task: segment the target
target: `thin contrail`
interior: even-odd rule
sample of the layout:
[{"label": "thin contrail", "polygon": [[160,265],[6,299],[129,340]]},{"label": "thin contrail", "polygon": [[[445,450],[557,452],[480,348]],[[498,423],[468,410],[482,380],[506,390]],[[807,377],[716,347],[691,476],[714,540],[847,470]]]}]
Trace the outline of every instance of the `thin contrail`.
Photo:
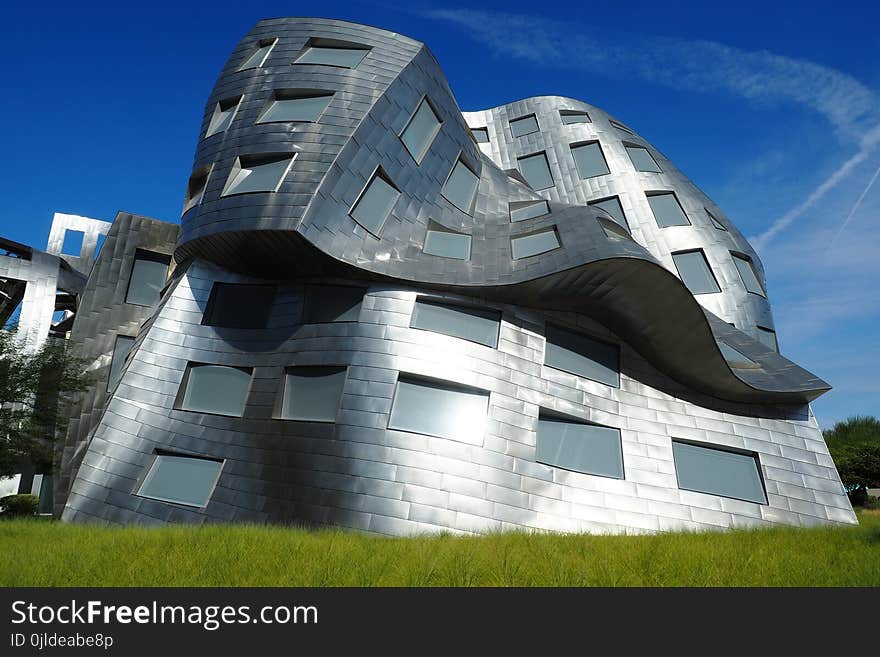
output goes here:
[{"label": "thin contrail", "polygon": [[852,218],[859,208],[867,194],[880,174],[880,165],[877,169],[865,188],[857,200],[843,223],[838,230],[829,244],[828,249],[829,252]]}]

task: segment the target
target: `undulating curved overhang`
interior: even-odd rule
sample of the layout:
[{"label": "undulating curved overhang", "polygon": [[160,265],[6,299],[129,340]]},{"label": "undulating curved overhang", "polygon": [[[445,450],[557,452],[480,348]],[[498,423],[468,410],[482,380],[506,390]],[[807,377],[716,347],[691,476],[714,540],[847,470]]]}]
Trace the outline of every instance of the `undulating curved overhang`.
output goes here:
[{"label": "undulating curved overhang", "polygon": [[[333,23],[334,32],[321,20],[305,26],[271,21],[261,23],[233,54],[220,77],[206,109],[203,133],[215,105],[239,93],[241,108],[224,134],[203,137],[197,150],[196,167],[209,171],[202,201],[185,213],[175,259],[203,258],[232,269],[269,278],[333,274],[444,289],[467,295],[545,309],[576,311],[600,321],[667,375],[701,393],[733,402],[795,404],[808,402],[829,389],[825,382],[704,310],[684,284],[639,243],[603,228],[605,212],[589,206],[553,202],[549,214],[523,222],[510,221],[509,202],[545,199],[517,176],[504,171],[478,150],[436,59],[423,45],[382,30]],[[369,46],[371,55],[355,70],[321,71],[321,86],[345,98],[345,121],[331,127],[332,120],[298,126],[293,132],[253,122],[276,88],[315,86],[315,67],[291,66],[291,58],[316,37],[326,37],[340,31],[353,41]],[[299,163],[276,191],[229,197],[222,189],[239,156],[262,152],[289,152]],[[400,191],[400,199],[377,236],[368,232],[351,217],[351,208],[365,184],[380,168]],[[443,125],[421,162],[415,162],[399,139],[413,109],[427,93]],[[430,223],[472,236],[471,254],[467,261],[436,257],[422,251]],[[452,167],[461,159],[480,179],[471,210],[459,210],[443,197],[442,189]],[[559,234],[560,248],[526,258],[512,258],[511,238],[552,228]],[[272,36],[285,56],[258,69],[241,69],[240,64],[261,37]],[[730,368],[716,341],[723,340],[759,365],[753,369]]]}]

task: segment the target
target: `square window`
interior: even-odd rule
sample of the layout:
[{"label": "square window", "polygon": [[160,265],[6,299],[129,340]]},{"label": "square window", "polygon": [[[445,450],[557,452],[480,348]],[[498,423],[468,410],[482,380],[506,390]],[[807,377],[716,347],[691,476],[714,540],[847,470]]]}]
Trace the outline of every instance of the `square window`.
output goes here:
[{"label": "square window", "polygon": [[570,146],[580,178],[583,179],[604,175],[610,173],[602,150],[598,142],[595,141],[581,144],[573,144]]},{"label": "square window", "polygon": [[183,378],[175,405],[175,409],[204,413],[241,417],[244,412],[252,375],[252,368],[245,368],[221,365],[189,363]]},{"label": "square window", "polygon": [[265,39],[259,41],[256,47],[252,52],[245,60],[239,68],[241,70],[261,67],[265,60],[277,41],[277,38]]},{"label": "square window", "polygon": [[619,347],[581,334],[572,332],[553,325],[547,325],[545,332],[546,338],[544,365],[590,379],[614,387],[620,387]]},{"label": "square window", "polygon": [[355,221],[369,232],[375,236],[379,236],[386,221],[398,200],[400,193],[387,177],[382,170],[378,169],[364,189],[352,208],[349,214]]},{"label": "square window", "polygon": [[441,127],[441,122],[427,98],[423,98],[416,110],[401,134],[400,138],[416,162],[420,163]]},{"label": "square window", "polygon": [[647,194],[647,198],[653,214],[659,227],[663,228],[673,226],[691,225],[678,200],[675,194],[671,192],[656,192]]},{"label": "square window", "polygon": [[200,203],[203,197],[211,171],[212,165],[201,167],[192,173],[188,182],[184,206],[182,213],[183,214]]},{"label": "square window", "polygon": [[223,190],[222,196],[259,192],[273,192],[277,191],[295,159],[296,154],[265,154],[261,155],[243,155],[237,158]]},{"label": "square window", "polygon": [[672,440],[674,462],[679,488],[699,492],[764,504],[767,502],[757,454],[753,452],[741,452],[718,447],[703,446],[683,441]]},{"label": "square window", "polygon": [[307,366],[287,367],[284,382],[281,415],[283,419],[318,422],[335,422],[348,370],[343,366],[323,366],[317,367]]},{"label": "square window", "polygon": [[162,288],[165,284],[171,259],[169,255],[141,250],[137,250],[130,276],[126,297],[126,303],[145,306],[153,306],[159,301]]},{"label": "square window", "polygon": [[663,172],[652,155],[646,148],[634,145],[624,144],[627,152],[636,170],[643,172]]},{"label": "square window", "polygon": [[625,228],[629,231],[629,227],[621,204],[618,195],[605,199],[589,202],[588,205],[599,208],[604,211],[616,222],[621,226]]},{"label": "square window", "polygon": [[591,123],[591,120],[588,113],[584,111],[572,110],[559,110],[560,116],[563,124]]},{"label": "square window", "polygon": [[546,200],[541,200],[537,201],[519,201],[509,203],[510,222],[518,222],[546,215],[550,213],[549,205]]},{"label": "square window", "polygon": [[536,451],[536,460],[541,463],[582,473],[624,479],[622,447],[620,429],[574,421],[545,415],[542,413],[539,418]]},{"label": "square window", "polygon": [[717,344],[722,355],[730,366],[730,367],[740,369],[755,369],[760,367],[759,365],[734,348],[723,342],[718,341]]},{"label": "square window", "polygon": [[162,453],[155,456],[136,494],[140,496],[167,502],[202,508],[207,506],[223,467],[223,460]]},{"label": "square window", "polygon": [[471,235],[454,232],[440,226],[430,221],[423,250],[426,254],[462,260],[468,260],[470,256],[471,244]]},{"label": "square window", "polygon": [[534,133],[539,131],[537,120],[535,114],[532,114],[509,121],[510,128],[514,138],[517,138],[525,135]]},{"label": "square window", "polygon": [[293,90],[284,89],[275,90],[269,104],[264,108],[256,122],[260,124],[280,122],[316,122],[321,115],[326,109],[334,96],[333,92],[318,90]]},{"label": "square window", "polygon": [[305,291],[303,323],[358,322],[361,306],[366,289],[362,287],[323,285],[307,285]]},{"label": "square window", "polygon": [[357,67],[370,51],[370,47],[361,44],[325,39],[313,39],[309,40],[304,51],[294,62],[294,64],[305,64],[322,65],[353,69]]},{"label": "square window", "polygon": [[554,186],[554,182],[545,152],[542,152],[523,157],[517,158],[518,169],[529,186],[534,190],[543,190]]},{"label": "square window", "polygon": [[618,122],[613,120],[609,120],[610,125],[616,129],[626,134],[631,135],[636,134],[631,130],[622,124]]},{"label": "square window", "polygon": [[427,330],[475,342],[493,348],[497,347],[498,335],[500,327],[500,312],[494,311],[450,305],[419,299],[415,303],[410,327]]},{"label": "square window", "polygon": [[720,289],[702,250],[672,253],[672,257],[681,279],[687,288],[694,294],[718,293]]},{"label": "square window", "polygon": [[275,286],[259,284],[240,284],[215,282],[212,289],[202,320],[203,325],[228,328],[261,329],[266,327],[272,308],[275,292]]},{"label": "square window", "polygon": [[613,239],[624,239],[630,241],[634,241],[632,237],[626,229],[615,221],[602,217],[598,217],[597,220],[608,238]]},{"label": "square window", "polygon": [[488,392],[401,375],[396,387],[388,428],[409,432],[445,438],[456,441],[479,445],[483,443],[489,398]]},{"label": "square window", "polygon": [[731,253],[735,265],[740,275],[742,281],[748,292],[760,295],[765,297],[766,293],[756,274],[751,258],[741,255],[735,253]]},{"label": "square window", "polygon": [[511,240],[512,258],[517,259],[524,258],[548,252],[560,247],[559,239],[554,226],[550,228],[533,233],[512,237]]},{"label": "square window", "polygon": [[462,160],[458,159],[442,189],[442,195],[456,207],[466,213],[471,214],[478,187],[479,177]]},{"label": "square window", "polygon": [[476,143],[489,143],[488,131],[486,127],[471,128],[471,133]]},{"label": "square window", "polygon": [[723,231],[727,231],[727,229],[713,213],[706,208],[704,208],[711,222],[715,228]]},{"label": "square window", "polygon": [[84,238],[84,232],[82,231],[66,229],[64,234],[61,252],[64,255],[79,257],[81,254]]},{"label": "square window", "polygon": [[227,130],[236,114],[241,102],[243,96],[240,95],[233,98],[226,99],[221,101],[216,104],[205,135],[206,138],[220,132],[223,132]]},{"label": "square window", "polygon": [[117,335],[113,350],[106,388],[107,392],[111,392],[119,381],[125,361],[136,339],[130,336]]},{"label": "square window", "polygon": [[757,337],[760,342],[769,348],[778,353],[779,351],[777,336],[774,330],[758,326],[757,327]]}]

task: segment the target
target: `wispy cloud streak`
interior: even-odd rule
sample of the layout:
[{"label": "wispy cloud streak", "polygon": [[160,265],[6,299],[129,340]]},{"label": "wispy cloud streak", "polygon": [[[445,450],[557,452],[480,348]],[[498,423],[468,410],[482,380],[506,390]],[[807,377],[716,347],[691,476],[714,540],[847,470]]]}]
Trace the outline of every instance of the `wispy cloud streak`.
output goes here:
[{"label": "wispy cloud streak", "polygon": [[775,54],[768,51],[748,51],[705,40],[687,40],[628,34],[532,16],[464,9],[441,9],[424,12],[426,16],[459,25],[499,55],[543,65],[584,70],[606,75],[623,76],[632,75],[671,87],[698,91],[731,93],[759,103],[794,102],[822,115],[845,136],[856,140],[880,122],[877,97],[871,90],[850,75],[816,63]]},{"label": "wispy cloud streak", "polygon": [[735,95],[761,105],[787,104],[796,105],[823,116],[841,139],[856,143],[858,151],[831,174],[801,203],[774,221],[767,230],[752,239],[758,251],[793,223],[843,180],[880,145],[880,100],[873,91],[848,74],[813,62],[763,51],[749,51],[710,41],[661,38],[592,29],[586,26],[532,16],[464,9],[441,9],[424,12],[427,17],[455,24],[486,45],[498,56],[552,67],[587,71],[599,74],[638,78],[682,90]]}]

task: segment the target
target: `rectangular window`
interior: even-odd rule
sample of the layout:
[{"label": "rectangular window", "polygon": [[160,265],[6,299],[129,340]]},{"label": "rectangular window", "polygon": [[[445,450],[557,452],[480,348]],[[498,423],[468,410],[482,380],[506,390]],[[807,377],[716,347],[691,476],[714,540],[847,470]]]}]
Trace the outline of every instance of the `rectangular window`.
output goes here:
[{"label": "rectangular window", "polygon": [[456,207],[466,213],[471,214],[478,187],[479,177],[460,159],[458,159],[442,189],[442,195]]},{"label": "rectangular window", "polygon": [[427,330],[479,343],[492,348],[497,347],[498,336],[500,325],[500,312],[442,304],[430,301],[419,299],[415,304],[410,327]]},{"label": "rectangular window", "polygon": [[513,137],[517,138],[529,134],[534,133],[539,131],[536,115],[532,114],[517,119],[511,120],[509,124]]},{"label": "rectangular window", "polygon": [[188,182],[184,206],[182,214],[186,212],[200,203],[203,197],[211,170],[211,165],[201,167],[192,173]]},{"label": "rectangular window", "polygon": [[230,328],[261,329],[266,327],[272,308],[276,288],[272,285],[254,284],[239,284],[215,282],[204,313],[202,325]]},{"label": "rectangular window", "polygon": [[488,392],[401,376],[398,381],[392,406],[388,428],[415,433],[430,435],[473,444],[482,444],[485,428],[489,398]]},{"label": "rectangular window", "polygon": [[634,241],[632,237],[627,230],[615,221],[602,217],[598,217],[597,220],[608,238],[615,239],[623,238],[630,241]]},{"label": "rectangular window", "polygon": [[618,196],[605,199],[589,202],[588,205],[602,209],[607,213],[620,225],[629,230],[628,223]]},{"label": "rectangular window", "polygon": [[510,222],[517,222],[539,217],[550,213],[549,203],[544,199],[539,201],[522,201],[512,202],[509,204]]},{"label": "rectangular window", "polygon": [[648,172],[663,172],[650,152],[646,148],[627,144],[625,147],[632,162],[637,171]]},{"label": "rectangular window", "polygon": [[320,39],[311,39],[305,51],[295,60],[294,64],[306,64],[323,65],[353,69],[357,67],[369,52],[370,48],[359,44],[347,44],[348,47],[341,45],[333,45]]},{"label": "rectangular window", "polygon": [[523,157],[517,158],[518,169],[530,187],[535,190],[540,190],[549,188],[554,186],[554,182],[545,152],[542,152]]},{"label": "rectangular window", "polygon": [[704,208],[711,222],[715,228],[723,231],[727,231],[727,229],[720,221],[715,215],[706,208]]},{"label": "rectangular window", "polygon": [[731,253],[735,265],[738,271],[742,281],[748,292],[762,296],[766,296],[765,291],[758,278],[753,265],[751,258],[733,253]]},{"label": "rectangular window", "polygon": [[694,294],[718,293],[720,289],[702,250],[672,253],[672,257],[681,279],[687,288]]},{"label": "rectangular window", "polygon": [[116,385],[121,375],[122,368],[136,338],[128,336],[117,335],[112,355],[107,385],[107,392],[111,392]]},{"label": "rectangular window", "polygon": [[349,213],[354,220],[374,236],[379,236],[386,220],[391,213],[399,197],[400,193],[380,168],[376,172],[364,189]]},{"label": "rectangular window", "polygon": [[624,473],[620,429],[563,419],[540,414],[538,425],[536,460],[541,463],[583,473],[623,479]]},{"label": "rectangular window", "polygon": [[619,346],[604,342],[548,324],[545,331],[546,339],[544,365],[584,377],[614,387],[620,387],[619,367]]},{"label": "rectangular window", "polygon": [[608,120],[611,126],[620,131],[630,135],[636,134],[631,130],[622,124],[618,122],[613,120]]},{"label": "rectangular window", "polygon": [[416,162],[420,163],[441,127],[441,122],[427,98],[423,98],[418,107],[400,136],[403,143]]},{"label": "rectangular window", "polygon": [[757,454],[752,452],[741,452],[715,447],[702,446],[682,441],[672,440],[673,453],[679,488],[764,504],[767,502]]},{"label": "rectangular window", "polygon": [[591,123],[591,120],[587,112],[575,110],[560,110],[559,112],[563,124]]},{"label": "rectangular window", "polygon": [[274,90],[271,102],[263,110],[256,123],[293,122],[316,122],[332,100],[334,93],[321,90],[292,89]]},{"label": "rectangular window", "polygon": [[773,330],[758,326],[757,329],[757,334],[758,340],[766,346],[774,351],[779,352],[778,342],[776,332]]},{"label": "rectangular window", "polygon": [[336,417],[346,378],[347,368],[342,366],[324,367],[297,366],[288,368],[285,373],[281,413],[282,419],[319,422],[334,422]]},{"label": "rectangular window", "polygon": [[476,143],[489,143],[488,131],[486,127],[478,127],[476,128],[472,128],[471,132]]},{"label": "rectangular window", "polygon": [[303,323],[358,322],[362,302],[366,289],[361,287],[321,285],[307,285],[305,292]]},{"label": "rectangular window", "polygon": [[512,258],[517,259],[524,258],[548,252],[560,247],[560,242],[554,226],[549,229],[529,234],[512,237],[511,242]]},{"label": "rectangular window", "polygon": [[230,366],[193,363],[189,363],[183,378],[175,409],[240,417],[244,411],[252,374],[252,368],[243,368]]},{"label": "rectangular window", "polygon": [[435,228],[429,228],[427,232],[423,251],[428,254],[437,256],[463,260],[468,260],[470,256],[471,244],[471,236],[466,234],[457,233],[449,230],[436,228],[439,225],[431,223]]},{"label": "rectangular window", "polygon": [[691,225],[679,202],[675,194],[671,192],[661,192],[659,193],[648,193],[647,198],[653,214],[659,227],[663,228],[671,226]]},{"label": "rectangular window", "polygon": [[593,142],[578,144],[572,144],[570,148],[575,161],[580,178],[583,179],[604,175],[609,173],[608,166],[601,148],[598,142]]},{"label": "rectangular window", "polygon": [[227,130],[240,106],[243,96],[240,95],[235,97],[223,100],[216,104],[205,137],[208,137]]},{"label": "rectangular window", "polygon": [[202,508],[207,506],[220,475],[224,461],[201,457],[185,456],[163,453],[155,456],[143,481],[136,494],[140,496],[167,502]]},{"label": "rectangular window", "polygon": [[726,343],[719,341],[717,344],[723,356],[731,368],[746,369],[750,369],[759,368],[759,365]]},{"label": "rectangular window", "polygon": [[168,270],[171,259],[169,255],[146,251],[138,249],[136,253],[129,281],[126,297],[126,303],[145,306],[152,306],[159,301],[161,291],[165,284]]},{"label": "rectangular window", "polygon": [[243,155],[237,158],[224,187],[221,196],[258,192],[276,192],[294,161],[296,154],[263,154],[261,155]]},{"label": "rectangular window", "polygon": [[270,39],[264,39],[259,41],[256,48],[245,60],[238,70],[242,70],[261,67],[265,60],[277,41],[277,37]]},{"label": "rectangular window", "polygon": [[75,230],[67,229],[64,234],[61,254],[78,257],[81,255],[84,238],[84,232]]}]

